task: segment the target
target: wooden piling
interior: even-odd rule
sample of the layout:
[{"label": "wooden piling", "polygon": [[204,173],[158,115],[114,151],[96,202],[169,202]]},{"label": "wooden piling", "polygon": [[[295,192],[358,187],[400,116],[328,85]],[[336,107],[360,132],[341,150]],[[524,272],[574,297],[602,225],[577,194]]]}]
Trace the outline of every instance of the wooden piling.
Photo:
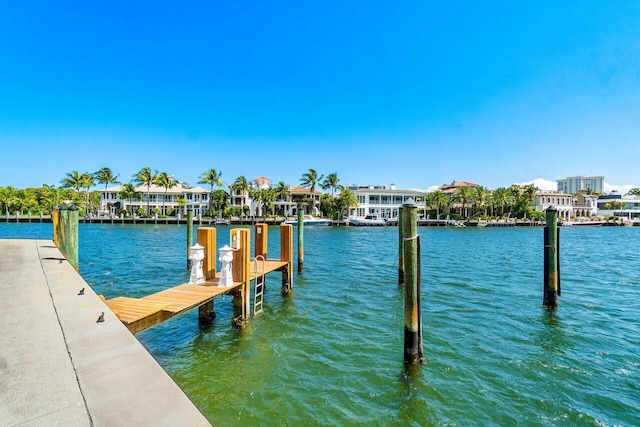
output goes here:
[{"label": "wooden piling", "polygon": [[254,256],[256,257],[262,256],[265,261],[267,258],[268,234],[268,225],[263,223],[254,225],[255,231]]},{"label": "wooden piling", "polygon": [[59,212],[59,207],[53,207],[51,212],[52,226],[52,235],[54,244],[59,248],[60,247],[59,236],[59,221],[60,217]]},{"label": "wooden piling", "polygon": [[422,325],[420,299],[420,280],[419,237],[417,231],[417,204],[411,198],[402,206],[404,265],[405,311],[404,334],[404,360],[406,367],[424,363],[422,339]]},{"label": "wooden piling", "polygon": [[58,248],[66,259],[66,255],[67,249],[66,250],[67,243],[67,231],[65,225],[67,222],[68,214],[67,210],[67,206],[64,205],[60,206],[58,224],[58,241],[59,243]]},{"label": "wooden piling", "polygon": [[303,242],[304,230],[304,211],[300,206],[297,213],[298,221],[298,273],[302,275],[304,268],[304,246]]},{"label": "wooden piling", "polygon": [[404,284],[404,259],[403,236],[404,238],[403,229],[403,209],[399,209],[398,214],[398,230],[399,234],[398,257],[398,284]]},{"label": "wooden piling", "polygon": [[216,229],[213,227],[199,227],[197,230],[197,243],[205,248],[204,251],[205,256],[203,260],[203,273],[207,281],[215,278],[217,261],[216,234]]},{"label": "wooden piling", "polygon": [[74,204],[67,209],[66,223],[64,225],[66,237],[66,251],[65,256],[70,264],[78,271],[79,270],[78,255],[79,214],[78,209]]},{"label": "wooden piling", "polygon": [[555,207],[551,206],[546,211],[546,223],[544,231],[544,278],[543,301],[543,306],[554,310],[557,306],[557,297],[559,294],[559,285],[560,281],[559,274],[559,244],[557,218],[559,213]]},{"label": "wooden piling", "polygon": [[206,303],[201,305],[198,309],[199,313],[199,323],[203,326],[207,326],[211,325],[216,316],[214,308],[214,300],[212,299]]},{"label": "wooden piling", "polygon": [[280,260],[288,263],[285,271],[282,271],[282,292],[287,293],[291,292],[293,288],[293,226],[289,224],[281,224],[280,229],[280,236],[281,240],[280,245]]},{"label": "wooden piling", "polygon": [[250,291],[251,287],[250,276],[250,230],[245,228],[231,229],[231,234],[237,233],[237,241],[239,248],[233,252],[232,270],[232,274],[234,282],[242,282],[243,284],[240,290],[234,296],[233,302],[234,308],[234,314],[233,323],[239,326],[243,326],[249,323],[250,309]]},{"label": "wooden piling", "polygon": [[189,257],[190,253],[190,249],[193,244],[193,213],[192,209],[187,209],[187,251],[186,249],[187,257],[187,270],[191,270],[191,261]]}]

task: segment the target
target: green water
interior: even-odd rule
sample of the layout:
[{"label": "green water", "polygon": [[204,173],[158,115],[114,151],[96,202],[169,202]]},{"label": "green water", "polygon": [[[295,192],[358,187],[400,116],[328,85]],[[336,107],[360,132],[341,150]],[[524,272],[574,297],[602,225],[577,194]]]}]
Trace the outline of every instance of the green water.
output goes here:
[{"label": "green water", "polygon": [[[242,331],[231,327],[231,298],[216,300],[217,319],[211,328],[199,328],[196,310],[139,333],[137,337],[208,418],[217,426],[251,425],[640,425],[640,271],[639,267],[640,227],[571,228],[562,230],[562,292],[556,312],[542,309],[542,228],[477,229],[419,228],[422,244],[424,349],[427,365],[408,376],[403,367],[403,292],[397,285],[397,228],[306,228],[305,233],[305,275],[294,275],[294,293],[286,298],[280,294],[280,277],[275,274],[268,280],[264,312]],[[80,272],[96,291],[110,298],[121,295],[142,296],[187,281],[185,226],[80,225]],[[50,224],[0,224],[0,237],[51,238]],[[269,252],[279,254],[278,228],[270,228]],[[227,227],[218,228],[218,247],[228,241]],[[141,251],[146,255],[140,261],[132,256]]]}]

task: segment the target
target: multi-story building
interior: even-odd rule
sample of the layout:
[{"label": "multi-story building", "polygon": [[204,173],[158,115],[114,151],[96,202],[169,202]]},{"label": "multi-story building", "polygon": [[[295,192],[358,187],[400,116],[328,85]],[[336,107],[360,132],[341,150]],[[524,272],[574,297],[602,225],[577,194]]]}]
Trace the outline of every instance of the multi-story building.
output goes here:
[{"label": "multi-story building", "polygon": [[576,194],[581,190],[589,190],[593,193],[604,193],[604,176],[593,176],[589,177],[583,176],[574,176],[559,180],[557,180],[557,191],[567,194]]},{"label": "multi-story building", "polygon": [[625,195],[623,196],[615,192],[611,194],[601,196],[597,199],[598,211],[599,215],[603,217],[619,217],[631,220],[640,218],[640,197],[633,195]]},{"label": "multi-story building", "polygon": [[418,210],[424,211],[425,207],[424,197],[425,193],[417,190],[398,190],[392,184],[388,190],[385,186],[350,186],[347,188],[358,188],[353,190],[358,199],[358,207],[349,209],[349,216],[360,218],[370,215],[374,215],[384,219],[394,219],[398,218],[398,212],[407,200],[412,199],[418,204]]},{"label": "multi-story building", "polygon": [[558,211],[558,218],[569,221],[573,216],[573,203],[574,195],[556,191],[540,191],[537,192],[533,205],[534,209],[538,211],[544,211],[551,206],[554,206]]},{"label": "multi-story building", "polygon": [[[167,188],[151,184],[148,190],[146,185],[141,185],[134,188],[139,197],[123,198],[120,193],[125,188],[119,185],[107,189],[105,198],[105,191],[101,191],[101,211],[107,215],[115,215],[118,210],[122,209],[128,212],[135,212],[140,208],[146,212],[148,205],[151,214],[154,210],[158,211],[160,215],[168,215],[174,213],[185,214],[187,209],[192,209],[195,216],[204,215],[209,206],[209,191],[199,186],[188,188],[178,184],[171,188]],[[147,198],[147,191],[149,195]]]}]

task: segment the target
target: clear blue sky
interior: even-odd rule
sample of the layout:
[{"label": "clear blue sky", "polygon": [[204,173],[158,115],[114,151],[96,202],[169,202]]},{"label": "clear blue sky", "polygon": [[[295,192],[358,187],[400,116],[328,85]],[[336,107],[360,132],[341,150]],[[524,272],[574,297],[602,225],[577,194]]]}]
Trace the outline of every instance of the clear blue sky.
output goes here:
[{"label": "clear blue sky", "polygon": [[640,1],[429,2],[425,1],[150,1],[4,2],[0,16],[0,186],[24,187],[56,184],[70,171],[93,172],[107,165],[125,181],[146,165],[194,185],[203,171],[215,167],[229,183],[242,174],[251,179],[261,176],[295,185],[310,167],[324,174],[337,172],[342,184],[394,184],[400,188],[422,188],[464,179],[493,188],[540,178],[551,180],[577,175],[604,175],[608,184],[640,184]]}]

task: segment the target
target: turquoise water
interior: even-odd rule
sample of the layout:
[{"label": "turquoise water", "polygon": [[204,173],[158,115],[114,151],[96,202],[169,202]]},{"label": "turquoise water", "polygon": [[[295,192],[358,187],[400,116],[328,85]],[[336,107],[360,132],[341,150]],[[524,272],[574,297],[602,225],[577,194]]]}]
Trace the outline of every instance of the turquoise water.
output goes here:
[{"label": "turquoise water", "polygon": [[[199,328],[196,310],[139,333],[137,337],[214,425],[509,425],[640,425],[640,270],[638,266],[640,227],[570,228],[562,229],[562,291],[557,311],[542,309],[542,228],[472,229],[422,228],[424,349],[427,365],[408,376],[403,367],[403,294],[397,283],[397,227],[376,228],[306,228],[304,276],[294,275],[294,293],[285,299],[280,293],[280,277],[275,274],[268,280],[264,314],[253,319],[243,331],[231,327],[231,298],[216,300],[217,321],[210,328]],[[80,224],[80,272],[96,291],[110,298],[121,295],[142,296],[187,281],[185,226],[149,226]],[[51,224],[0,224],[0,237],[51,238]],[[278,253],[279,237],[277,228],[270,228],[270,253]],[[218,246],[228,241],[227,226],[218,228]],[[132,256],[141,250],[146,254],[141,261]]]}]

